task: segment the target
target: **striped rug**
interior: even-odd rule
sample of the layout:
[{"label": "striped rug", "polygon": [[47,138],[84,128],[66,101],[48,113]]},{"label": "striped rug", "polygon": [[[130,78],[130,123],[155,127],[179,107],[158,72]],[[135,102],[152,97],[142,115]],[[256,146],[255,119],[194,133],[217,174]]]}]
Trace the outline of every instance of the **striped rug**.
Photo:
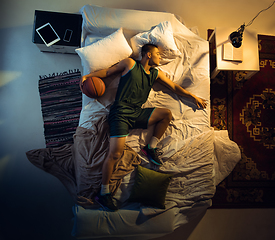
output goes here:
[{"label": "striped rug", "polygon": [[81,72],[77,69],[68,72],[56,73],[49,75],[40,76],[39,85],[39,90],[41,102],[41,108],[43,117],[45,142],[47,148],[52,147],[57,147],[69,143],[73,143],[73,135],[78,125],[80,113],[82,105],[82,94],[79,88],[79,81],[81,77]]}]

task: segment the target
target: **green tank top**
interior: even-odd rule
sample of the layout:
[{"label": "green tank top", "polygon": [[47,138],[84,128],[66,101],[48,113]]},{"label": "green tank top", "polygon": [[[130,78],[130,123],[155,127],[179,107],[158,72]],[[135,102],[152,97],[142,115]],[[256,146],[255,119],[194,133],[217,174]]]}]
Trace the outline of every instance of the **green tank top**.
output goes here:
[{"label": "green tank top", "polygon": [[151,89],[158,75],[158,69],[154,68],[150,68],[150,74],[146,73],[142,65],[139,61],[136,61],[133,67],[126,74],[121,77],[119,85],[117,91],[115,99],[116,103],[123,103],[130,104],[135,106],[140,107],[145,103],[147,99]]}]

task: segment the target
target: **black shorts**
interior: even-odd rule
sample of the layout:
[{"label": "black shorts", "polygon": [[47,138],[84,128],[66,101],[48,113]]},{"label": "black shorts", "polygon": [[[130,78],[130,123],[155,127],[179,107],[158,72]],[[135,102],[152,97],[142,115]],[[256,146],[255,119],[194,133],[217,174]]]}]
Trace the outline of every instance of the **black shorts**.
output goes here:
[{"label": "black shorts", "polygon": [[137,129],[139,128],[144,129],[148,128],[148,123],[151,116],[155,108],[142,108],[130,105],[130,104],[123,103],[119,103],[117,104],[113,104],[111,107],[108,120],[109,121],[110,131],[110,137],[124,137],[128,135],[130,129]]}]

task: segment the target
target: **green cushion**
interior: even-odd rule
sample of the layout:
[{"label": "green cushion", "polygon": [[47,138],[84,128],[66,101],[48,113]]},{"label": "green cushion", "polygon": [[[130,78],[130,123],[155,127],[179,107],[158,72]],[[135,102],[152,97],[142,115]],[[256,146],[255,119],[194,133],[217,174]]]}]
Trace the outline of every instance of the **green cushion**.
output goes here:
[{"label": "green cushion", "polygon": [[129,198],[129,202],[138,202],[148,206],[150,206],[165,209],[165,199],[168,187],[173,175],[171,174],[166,174],[158,172],[139,166],[138,166],[134,185]]}]

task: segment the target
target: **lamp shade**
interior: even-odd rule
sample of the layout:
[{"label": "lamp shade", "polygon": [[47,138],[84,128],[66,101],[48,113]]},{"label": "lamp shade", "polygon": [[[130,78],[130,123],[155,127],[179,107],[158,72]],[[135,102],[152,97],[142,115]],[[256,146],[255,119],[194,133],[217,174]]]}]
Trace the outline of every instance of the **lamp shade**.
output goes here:
[{"label": "lamp shade", "polygon": [[242,34],[238,33],[240,32],[234,31],[236,32],[232,32],[230,35],[230,39],[232,44],[235,48],[239,48],[242,44]]}]

